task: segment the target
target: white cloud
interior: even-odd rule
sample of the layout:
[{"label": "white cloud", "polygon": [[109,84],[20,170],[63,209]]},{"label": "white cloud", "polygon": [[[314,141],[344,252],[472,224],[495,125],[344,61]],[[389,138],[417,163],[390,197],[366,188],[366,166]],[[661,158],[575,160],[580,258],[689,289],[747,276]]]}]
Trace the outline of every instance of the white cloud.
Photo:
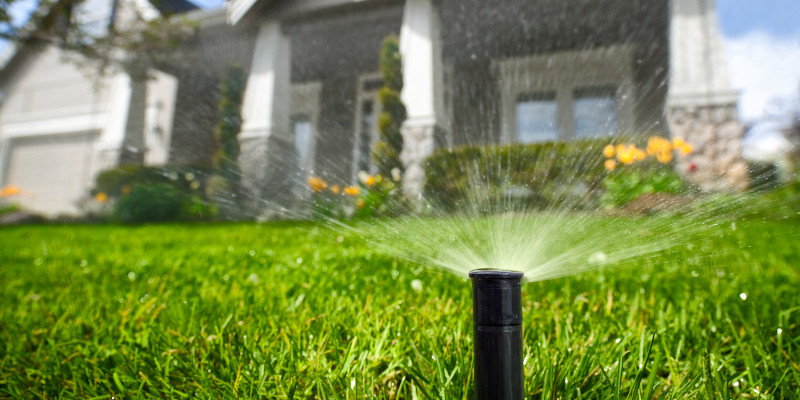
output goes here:
[{"label": "white cloud", "polygon": [[800,94],[800,38],[778,38],[763,32],[752,32],[738,38],[725,38],[725,42],[728,61],[729,77],[733,88],[741,91],[739,108],[742,119],[747,121],[757,119],[769,112],[770,104],[775,98],[796,100]]}]

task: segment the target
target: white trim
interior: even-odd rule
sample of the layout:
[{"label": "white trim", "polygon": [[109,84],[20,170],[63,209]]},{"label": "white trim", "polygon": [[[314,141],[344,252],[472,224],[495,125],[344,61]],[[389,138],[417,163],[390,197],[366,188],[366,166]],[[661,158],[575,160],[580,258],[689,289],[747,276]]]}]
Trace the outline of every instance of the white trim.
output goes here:
[{"label": "white trim", "polygon": [[499,73],[501,98],[501,143],[511,143],[517,141],[516,108],[519,95],[543,92],[555,92],[558,108],[559,140],[569,140],[574,138],[574,93],[577,89],[607,86],[615,86],[618,111],[619,134],[635,133],[635,109],[636,99],[634,81],[634,48],[628,44],[597,49],[566,51],[494,61]]},{"label": "white trim", "polygon": [[204,28],[216,26],[226,25],[228,21],[227,19],[226,8],[224,6],[214,9],[199,9],[190,11],[184,15],[191,21],[199,23],[200,27]]},{"label": "white trim", "polygon": [[246,14],[253,6],[258,0],[229,0],[226,4],[227,17],[228,23],[232,25],[236,25]]},{"label": "white trim", "polygon": [[[380,88],[372,90],[364,90],[364,84],[369,81],[378,80],[382,80],[382,75],[378,72],[373,72],[360,75],[357,80],[354,124],[354,132],[351,169],[351,183],[357,182],[358,167],[361,130],[362,108],[362,103],[366,100],[373,100],[373,112],[374,116],[373,125],[370,133],[371,139],[370,150],[379,139],[378,122],[378,118],[382,111],[378,95]],[[371,171],[366,171],[371,173],[375,172],[376,167],[371,162],[370,167]]]},{"label": "white trim", "polygon": [[39,120],[7,124],[3,125],[3,135],[4,139],[50,135],[59,134],[66,134],[89,131],[99,131],[103,129],[108,121],[108,116],[106,113],[94,114],[90,114],[81,115],[43,120]]}]

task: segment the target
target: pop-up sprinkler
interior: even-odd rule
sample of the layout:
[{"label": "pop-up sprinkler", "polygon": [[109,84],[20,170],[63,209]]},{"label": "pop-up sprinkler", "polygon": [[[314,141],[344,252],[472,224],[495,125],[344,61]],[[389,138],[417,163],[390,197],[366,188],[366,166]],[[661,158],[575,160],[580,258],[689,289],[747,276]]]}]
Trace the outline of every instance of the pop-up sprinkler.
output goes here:
[{"label": "pop-up sprinkler", "polygon": [[473,293],[474,342],[474,367],[475,395],[477,400],[524,400],[522,345],[521,280],[524,274],[519,272],[496,270],[475,270],[468,273],[472,281]]}]

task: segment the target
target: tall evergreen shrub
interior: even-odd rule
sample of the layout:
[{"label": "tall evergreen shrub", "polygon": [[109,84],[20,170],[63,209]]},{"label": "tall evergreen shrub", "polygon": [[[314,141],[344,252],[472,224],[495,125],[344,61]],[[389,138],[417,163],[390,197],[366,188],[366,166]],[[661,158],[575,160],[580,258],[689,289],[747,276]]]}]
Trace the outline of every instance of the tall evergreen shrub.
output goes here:
[{"label": "tall evergreen shrub", "polygon": [[382,111],[378,119],[380,138],[373,148],[372,155],[379,173],[385,176],[392,176],[392,170],[396,168],[402,171],[403,167],[400,157],[403,146],[403,138],[401,132],[402,125],[406,118],[406,109],[400,97],[403,86],[402,63],[398,39],[392,35],[384,39],[380,55],[380,68],[384,85],[379,92],[379,99]]},{"label": "tall evergreen shrub", "polygon": [[231,216],[231,212],[237,209],[240,202],[241,187],[240,189],[241,175],[238,160],[240,153],[240,146],[238,138],[242,123],[241,111],[245,82],[245,76],[243,68],[237,65],[230,65],[227,70],[220,86],[221,98],[218,105],[219,121],[214,130],[214,134],[218,147],[213,159],[214,178],[211,187],[212,195],[219,205],[221,213]]}]

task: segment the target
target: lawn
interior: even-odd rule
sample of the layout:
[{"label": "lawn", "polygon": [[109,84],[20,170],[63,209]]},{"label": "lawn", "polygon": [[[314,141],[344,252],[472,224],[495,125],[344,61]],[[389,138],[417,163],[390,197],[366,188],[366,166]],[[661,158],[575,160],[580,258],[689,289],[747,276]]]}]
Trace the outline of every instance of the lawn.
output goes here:
[{"label": "lawn", "polygon": [[[269,224],[117,226],[33,226],[0,228],[0,398],[198,398],[357,399],[471,399],[472,367],[470,283],[459,277],[392,258],[376,252],[355,235],[310,224]],[[525,381],[528,397],[548,399],[641,398],[800,398],[800,226],[795,222],[727,221],[695,238],[692,245],[642,258],[634,265],[523,285]]]}]

